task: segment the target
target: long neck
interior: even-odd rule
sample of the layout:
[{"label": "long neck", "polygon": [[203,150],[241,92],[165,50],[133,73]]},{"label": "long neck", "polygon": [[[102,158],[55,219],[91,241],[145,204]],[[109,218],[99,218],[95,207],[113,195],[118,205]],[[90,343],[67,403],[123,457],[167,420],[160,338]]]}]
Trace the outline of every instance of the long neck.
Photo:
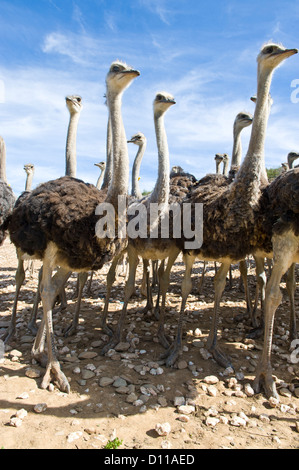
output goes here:
[{"label": "long neck", "polygon": [[216,174],[220,174],[221,173],[220,168],[221,161],[220,163],[220,161],[216,161]]},{"label": "long neck", "polygon": [[6,148],[4,139],[1,136],[0,138],[0,180],[1,180],[7,183],[6,172]]},{"label": "long neck", "polygon": [[129,160],[126,136],[121,111],[121,105],[122,93],[116,94],[108,92],[109,116],[111,120],[113,155],[113,170],[111,183],[110,183],[107,196],[107,202],[111,202],[117,208],[117,199],[118,195],[126,196],[128,192],[129,168]]},{"label": "long neck", "polygon": [[238,128],[238,126],[234,126],[233,135],[233,149],[232,154],[231,167],[240,167],[241,163],[242,153],[241,132],[241,128]]},{"label": "long neck", "polygon": [[258,75],[257,98],[250,139],[247,153],[235,180],[234,185],[237,186],[241,184],[248,194],[244,195],[250,204],[256,204],[260,186],[263,183],[266,176],[264,156],[264,150],[266,131],[269,114],[268,99],[272,76],[272,70],[267,70],[262,73],[258,71]]},{"label": "long neck", "polygon": [[102,184],[104,176],[104,172],[102,168],[100,176],[98,178],[96,185],[97,189],[101,189]]},{"label": "long neck", "polygon": [[138,182],[139,177],[140,169],[141,162],[145,151],[146,145],[146,143],[143,143],[143,144],[139,146],[134,162],[132,172],[132,188],[131,195],[137,198],[141,198],[142,196],[139,186],[139,180]]},{"label": "long neck", "polygon": [[158,176],[155,187],[152,193],[151,198],[151,202],[156,202],[160,204],[168,203],[169,195],[169,153],[168,146],[167,137],[164,124],[164,114],[154,115],[155,130],[156,132],[156,137],[158,152]]},{"label": "long neck", "polygon": [[28,173],[30,174],[27,174],[25,186],[25,191],[31,191],[32,184],[33,178],[33,173]]},{"label": "long neck", "polygon": [[105,169],[103,182],[101,188],[101,189],[105,189],[108,188],[112,180],[113,164],[113,159],[112,138],[112,134],[111,123],[110,118],[108,118],[107,129],[106,151],[106,167]]},{"label": "long neck", "polygon": [[228,160],[224,160],[223,167],[223,175],[227,176],[228,174],[228,164],[229,164]]},{"label": "long neck", "polygon": [[66,147],[66,167],[65,172],[66,176],[76,177],[76,140],[78,123],[80,114],[78,113],[71,113],[70,118],[68,129]]}]

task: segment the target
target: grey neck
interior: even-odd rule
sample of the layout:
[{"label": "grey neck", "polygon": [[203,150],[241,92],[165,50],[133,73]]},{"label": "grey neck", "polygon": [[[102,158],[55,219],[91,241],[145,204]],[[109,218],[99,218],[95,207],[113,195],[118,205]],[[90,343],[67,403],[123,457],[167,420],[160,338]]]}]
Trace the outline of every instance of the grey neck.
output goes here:
[{"label": "grey neck", "polygon": [[68,129],[66,147],[66,167],[65,172],[66,176],[76,177],[76,168],[77,164],[76,159],[76,144],[77,130],[80,113],[71,113],[70,118]]},{"label": "grey neck", "polygon": [[168,146],[167,137],[164,124],[164,114],[158,113],[154,117],[155,129],[156,133],[156,137],[158,152],[158,176],[155,187],[151,195],[150,200],[151,202],[155,202],[161,204],[168,204],[169,196],[169,182],[170,178],[169,173],[169,153]]},{"label": "grey neck", "polygon": [[113,165],[113,161],[112,140],[112,136],[111,123],[110,118],[108,118],[107,129],[106,150],[106,166],[104,174],[103,182],[101,188],[102,189],[107,189],[112,180]]},{"label": "grey neck", "polygon": [[109,106],[109,118],[111,121],[112,139],[113,147],[113,168],[112,179],[108,189],[107,202],[111,202],[117,208],[118,195],[127,196],[128,191],[129,169],[129,160],[126,136],[121,111],[121,105],[122,93],[115,94],[108,91],[107,94],[107,98]]},{"label": "grey neck", "polygon": [[140,167],[143,156],[145,152],[146,144],[147,143],[143,143],[143,144],[139,146],[136,157],[135,158],[133,166],[132,175],[132,188],[131,195],[136,198],[140,199],[142,196],[139,185],[139,181]]}]

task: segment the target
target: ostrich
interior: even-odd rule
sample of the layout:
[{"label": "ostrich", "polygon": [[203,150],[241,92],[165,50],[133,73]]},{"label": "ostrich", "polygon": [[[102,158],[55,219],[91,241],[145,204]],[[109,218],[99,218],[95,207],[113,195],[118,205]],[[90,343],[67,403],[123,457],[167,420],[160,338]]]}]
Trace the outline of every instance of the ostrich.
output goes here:
[{"label": "ostrich", "polygon": [[101,189],[104,177],[105,167],[106,167],[106,163],[105,161],[101,161],[103,162],[95,163],[94,165],[100,168],[101,172],[99,177],[98,177],[96,185],[97,189]]},{"label": "ostrich", "polygon": [[[230,361],[217,345],[217,335],[219,306],[222,293],[225,285],[226,275],[231,263],[244,260],[247,255],[254,253],[260,255],[263,237],[258,239],[257,226],[257,220],[260,209],[259,204],[262,192],[261,182],[264,168],[264,146],[267,123],[269,115],[268,98],[273,71],[283,60],[297,52],[297,50],[285,48],[275,44],[268,44],[262,48],[257,58],[258,65],[257,78],[257,98],[250,139],[247,153],[234,181],[229,185],[221,188],[204,185],[197,187],[183,203],[190,203],[194,221],[196,205],[200,203],[204,205],[202,225],[203,229],[203,242],[201,246],[192,250],[185,248],[185,236],[181,237],[178,244],[182,250],[186,267],[182,287],[182,301],[176,340],[169,352],[168,359],[170,365],[176,359],[181,342],[182,324],[187,297],[192,287],[190,275],[195,258],[221,261],[221,266],[214,279],[215,289],[214,309],[212,323],[207,343],[207,347],[217,362],[224,367],[232,366]],[[261,375],[264,371],[265,361],[261,367]],[[260,239],[261,246],[257,245]]]},{"label": "ostrich", "polygon": [[[43,317],[31,352],[36,359],[43,362],[46,336],[47,347],[46,370],[40,387],[47,388],[52,378],[56,380],[61,391],[69,392],[70,387],[56,356],[52,318],[52,308],[55,298],[73,270],[79,272],[99,269],[126,247],[127,240],[123,233],[118,234],[118,230],[113,233],[119,222],[118,198],[125,199],[127,195],[129,163],[125,132],[121,111],[122,96],[124,91],[140,73],[123,62],[115,61],[111,65],[106,77],[107,97],[112,130],[113,148],[113,176],[108,191],[100,191],[94,186],[77,179],[67,176],[40,185],[28,195],[29,196],[14,209],[9,228],[11,240],[23,254],[41,259],[43,263],[41,286],[41,295],[43,307]],[[114,217],[107,233],[101,225],[109,225],[105,217],[101,219],[102,202]],[[53,269],[59,266],[56,274],[52,275]]]},{"label": "ostrich", "polygon": [[[67,134],[65,156],[65,167],[66,175],[72,177],[76,177],[76,140],[78,124],[81,111],[83,107],[81,95],[68,95],[65,99],[70,115]],[[18,299],[20,290],[25,278],[24,261],[22,253],[17,248],[18,265],[15,278],[16,284],[16,289],[10,325],[5,336],[5,341],[8,342],[15,332],[17,308]],[[32,312],[27,326],[32,333],[36,334],[37,330],[36,321],[40,299],[40,285],[42,274],[42,268],[41,266],[39,274],[38,286],[35,297]],[[61,301],[61,309],[65,309],[67,304],[64,286],[59,294]],[[78,284],[82,292],[86,279],[83,274],[79,274],[78,278],[79,278]],[[16,204],[18,205],[23,198],[27,197],[28,193],[25,188],[25,191],[19,198]],[[77,301],[76,309],[80,309],[80,297],[78,303]],[[30,181],[27,180],[30,186]],[[29,185],[29,190],[31,189]]]},{"label": "ostrich", "polygon": [[[162,219],[167,218],[169,205],[169,153],[164,121],[164,116],[169,107],[175,104],[175,99],[168,93],[164,92],[160,92],[156,94],[153,105],[154,111],[154,120],[159,161],[158,176],[154,189],[150,195],[139,200],[131,204],[128,209],[128,245],[127,249],[129,264],[129,275],[125,286],[124,303],[119,321],[111,339],[108,343],[102,350],[103,355],[112,347],[119,343],[121,339],[122,332],[126,316],[128,302],[134,290],[135,280],[135,275],[138,259],[138,255],[143,258],[146,271],[148,272],[148,264],[149,260],[164,260],[169,257],[166,269],[163,272],[159,269],[159,281],[162,294],[162,305],[158,333],[159,338],[162,343],[167,341],[164,334],[163,314],[165,303],[165,297],[169,280],[169,273],[172,266],[180,251],[170,239],[165,239],[161,238],[161,232],[157,239],[151,237],[149,231],[156,226],[161,231]],[[134,218],[130,218],[130,214],[133,214],[135,209],[146,217],[146,234],[142,234],[142,227],[130,233],[129,227]],[[156,217],[150,216],[150,211],[154,204],[159,204],[160,214]]]},{"label": "ostrich", "polygon": [[15,197],[11,188],[7,183],[6,172],[6,148],[4,139],[0,136],[0,247],[6,238],[9,219],[12,212],[15,202]]}]

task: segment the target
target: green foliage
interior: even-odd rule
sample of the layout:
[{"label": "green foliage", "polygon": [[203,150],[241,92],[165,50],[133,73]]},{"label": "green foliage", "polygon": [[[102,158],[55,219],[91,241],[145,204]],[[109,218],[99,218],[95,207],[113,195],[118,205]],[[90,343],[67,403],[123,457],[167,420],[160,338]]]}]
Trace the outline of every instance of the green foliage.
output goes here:
[{"label": "green foliage", "polygon": [[116,449],[121,445],[123,441],[118,439],[117,436],[116,438],[111,441],[112,440],[109,440],[104,448],[105,449]]},{"label": "green foliage", "polygon": [[266,169],[267,174],[269,181],[271,181],[281,174],[282,170],[282,168],[269,168],[271,169]]},{"label": "green foliage", "polygon": [[151,193],[151,191],[143,190],[142,192],[142,196],[145,196]]}]

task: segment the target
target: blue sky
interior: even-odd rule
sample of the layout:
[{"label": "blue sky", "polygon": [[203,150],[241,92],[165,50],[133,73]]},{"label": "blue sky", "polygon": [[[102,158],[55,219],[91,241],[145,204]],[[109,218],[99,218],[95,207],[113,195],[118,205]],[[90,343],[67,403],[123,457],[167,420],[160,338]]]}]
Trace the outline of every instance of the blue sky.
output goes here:
[{"label": "blue sky", "polygon": [[[256,93],[256,57],[262,44],[270,40],[281,43],[287,47],[299,47],[299,3],[294,1],[194,0],[0,0],[0,135],[5,139],[7,151],[7,179],[17,195],[24,189],[25,180],[24,163],[34,163],[36,169],[33,186],[65,174],[65,142],[69,116],[64,97],[69,94],[81,94],[83,101],[77,140],[77,177],[95,184],[99,171],[93,164],[105,158],[107,111],[103,97],[105,90],[105,77],[111,62],[116,59],[121,59],[140,70],[141,74],[126,91],[123,98],[123,115],[127,138],[139,131],[144,132],[149,142],[141,167],[140,180],[141,189],[152,190],[157,174],[157,151],[154,131],[152,105],[156,92],[164,90],[174,95],[177,104],[168,111],[165,118],[170,154],[170,166],[179,165],[199,178],[209,172],[215,172],[214,154],[218,152],[231,154],[233,121],[238,112],[246,110],[253,113],[254,106],[249,97]],[[266,144],[266,167],[279,167],[290,150],[299,150],[299,103],[291,101],[292,81],[299,79],[299,56],[294,56],[287,60],[274,74],[271,91],[274,102],[269,122]],[[246,152],[251,127],[242,132],[243,153]],[[131,165],[138,148],[131,144],[129,150]]]}]

